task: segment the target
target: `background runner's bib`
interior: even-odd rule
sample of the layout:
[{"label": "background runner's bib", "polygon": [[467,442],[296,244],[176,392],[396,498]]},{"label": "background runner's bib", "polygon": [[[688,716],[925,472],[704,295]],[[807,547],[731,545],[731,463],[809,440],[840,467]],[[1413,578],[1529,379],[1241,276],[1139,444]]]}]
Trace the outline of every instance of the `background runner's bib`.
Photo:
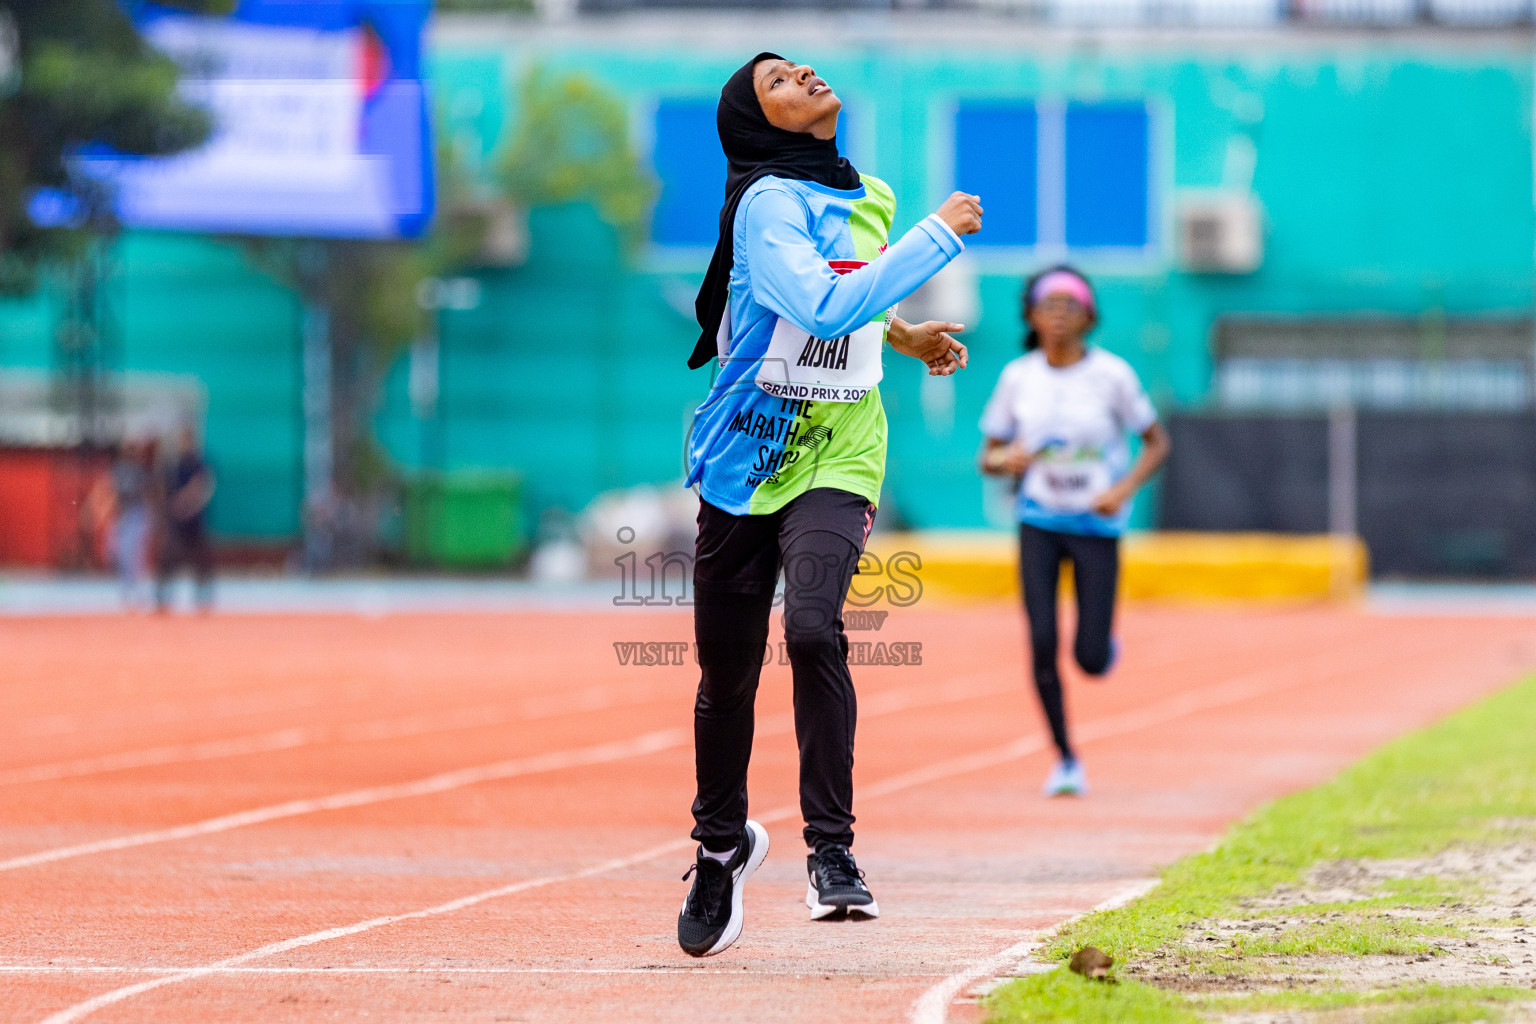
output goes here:
[{"label": "background runner's bib", "polygon": [[[881,319],[867,323],[849,334],[833,339],[818,338],[782,317],[777,319],[768,347],[762,359],[755,383],[764,391],[779,398],[850,403],[859,402],[883,377],[882,348],[887,328],[894,313],[894,307]],[[867,264],[863,260],[836,260],[828,263],[840,276]]]},{"label": "background runner's bib", "polygon": [[1132,463],[1129,436],[1146,432],[1156,421],[1156,414],[1132,368],[1124,360],[1094,344],[1077,363],[1053,368],[1039,348],[1013,360],[1005,367],[979,424],[986,437],[997,442],[1016,443],[1035,455],[1019,493],[1016,509],[1017,521],[1045,530],[1092,536],[1119,536],[1127,526],[1130,502],[1124,502],[1116,513],[1104,515],[1092,511],[1092,501],[1125,477]]},{"label": "background runner's bib", "polygon": [[1057,444],[1042,450],[1026,473],[1024,483],[1025,496],[1048,508],[1069,512],[1089,511],[1094,499],[1110,487],[1113,482],[1112,474],[1102,455],[1097,450]]}]

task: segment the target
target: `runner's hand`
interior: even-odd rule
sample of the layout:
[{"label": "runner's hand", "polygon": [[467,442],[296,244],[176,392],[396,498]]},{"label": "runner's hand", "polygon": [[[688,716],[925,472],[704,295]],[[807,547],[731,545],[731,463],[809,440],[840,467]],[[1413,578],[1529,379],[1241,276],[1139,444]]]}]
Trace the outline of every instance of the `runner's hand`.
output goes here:
[{"label": "runner's hand", "polygon": [[928,366],[929,376],[948,376],[967,365],[968,357],[967,347],[951,335],[965,330],[964,325],[947,322],[933,321],[912,325],[894,318],[887,336],[892,346],[898,352],[920,360]]},{"label": "runner's hand", "polygon": [[1017,478],[1025,475],[1033,460],[1032,455],[1018,442],[991,448],[986,454],[986,468],[993,473]]},{"label": "runner's hand", "polygon": [[1122,487],[1117,485],[1111,487],[1093,500],[1092,507],[1093,512],[1102,516],[1113,516],[1118,514],[1130,496]]},{"label": "runner's hand", "polygon": [[973,234],[981,231],[982,221],[982,209],[978,196],[956,191],[939,208],[936,213],[954,232],[958,236]]}]

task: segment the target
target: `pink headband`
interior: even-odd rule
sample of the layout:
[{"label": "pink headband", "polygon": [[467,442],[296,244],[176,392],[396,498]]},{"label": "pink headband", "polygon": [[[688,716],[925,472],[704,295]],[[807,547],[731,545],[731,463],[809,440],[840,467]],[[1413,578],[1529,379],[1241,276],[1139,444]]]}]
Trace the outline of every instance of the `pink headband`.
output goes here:
[{"label": "pink headband", "polygon": [[1038,303],[1051,294],[1064,294],[1074,299],[1090,313],[1095,312],[1095,304],[1091,289],[1083,279],[1068,271],[1055,271],[1047,274],[1036,283],[1031,296],[1032,303]]}]

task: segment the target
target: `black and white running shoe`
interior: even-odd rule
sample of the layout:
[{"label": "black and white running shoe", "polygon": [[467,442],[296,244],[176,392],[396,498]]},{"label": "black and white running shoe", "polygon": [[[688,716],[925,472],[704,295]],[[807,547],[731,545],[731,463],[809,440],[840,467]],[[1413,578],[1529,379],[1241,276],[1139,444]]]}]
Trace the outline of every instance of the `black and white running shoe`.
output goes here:
[{"label": "black and white running shoe", "polygon": [[682,877],[685,881],[692,875],[693,882],[678,918],[678,941],[684,952],[696,957],[710,956],[722,952],[734,943],[741,933],[744,918],[743,905],[744,884],[760,865],[768,852],[769,840],[766,830],[756,821],[748,820],[742,839],[731,859],[725,864],[705,855],[701,846],[694,866]]},{"label": "black and white running shoe", "polygon": [[865,917],[876,918],[879,914],[878,904],[864,882],[864,874],[857,866],[848,848],[839,844],[823,843],[808,858],[809,882],[806,899],[813,920]]}]

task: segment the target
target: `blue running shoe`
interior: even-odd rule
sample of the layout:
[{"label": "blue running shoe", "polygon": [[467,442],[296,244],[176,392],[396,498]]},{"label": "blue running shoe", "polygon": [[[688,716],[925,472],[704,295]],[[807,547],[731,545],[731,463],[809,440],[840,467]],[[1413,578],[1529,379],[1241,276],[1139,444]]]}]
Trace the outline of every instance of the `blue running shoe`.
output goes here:
[{"label": "blue running shoe", "polygon": [[1054,767],[1043,788],[1044,795],[1048,797],[1067,796],[1082,796],[1087,794],[1089,788],[1082,766],[1075,760],[1064,759]]}]

